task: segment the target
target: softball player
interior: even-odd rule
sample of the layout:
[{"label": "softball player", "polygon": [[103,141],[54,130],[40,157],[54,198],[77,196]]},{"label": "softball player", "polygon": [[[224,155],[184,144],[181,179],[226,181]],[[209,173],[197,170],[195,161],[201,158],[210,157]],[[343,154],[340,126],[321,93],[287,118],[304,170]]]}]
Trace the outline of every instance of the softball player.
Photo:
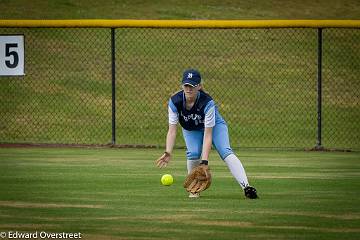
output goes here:
[{"label": "softball player", "polygon": [[[244,169],[242,164],[230,147],[227,124],[219,112],[214,100],[207,93],[202,90],[201,79],[200,73],[196,70],[192,69],[183,72],[182,85],[182,90],[176,93],[170,98],[168,106],[169,126],[166,141],[166,151],[157,161],[157,166],[161,168],[166,167],[170,160],[176,137],[177,123],[181,125],[187,149],[187,168],[188,174],[196,167],[202,164],[207,165],[212,144],[227,165],[230,171],[244,191],[247,198],[257,198],[256,188],[250,186]],[[189,197],[199,197],[199,193],[190,193]]]}]

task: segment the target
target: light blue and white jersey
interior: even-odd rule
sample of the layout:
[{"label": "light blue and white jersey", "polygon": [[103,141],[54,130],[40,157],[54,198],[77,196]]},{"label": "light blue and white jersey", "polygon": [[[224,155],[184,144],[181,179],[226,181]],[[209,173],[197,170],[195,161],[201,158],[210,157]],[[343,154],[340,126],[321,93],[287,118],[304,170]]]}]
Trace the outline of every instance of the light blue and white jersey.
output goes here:
[{"label": "light blue and white jersey", "polygon": [[199,91],[196,101],[193,107],[189,110],[186,109],[185,104],[186,99],[183,91],[179,91],[171,97],[169,101],[168,108],[169,124],[177,124],[179,121],[183,128],[190,131],[195,130],[200,130],[205,128],[203,127],[213,127],[217,124],[221,123],[226,124],[225,120],[222,118],[214,101],[209,95],[202,91]]}]

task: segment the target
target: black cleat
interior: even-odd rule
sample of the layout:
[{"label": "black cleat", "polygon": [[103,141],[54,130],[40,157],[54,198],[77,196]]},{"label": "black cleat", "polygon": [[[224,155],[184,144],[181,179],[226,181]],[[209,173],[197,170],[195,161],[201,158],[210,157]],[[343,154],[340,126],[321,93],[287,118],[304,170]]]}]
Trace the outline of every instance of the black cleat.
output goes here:
[{"label": "black cleat", "polygon": [[256,189],[254,187],[249,186],[245,187],[244,192],[244,193],[246,197],[247,198],[251,199],[255,199],[258,198]]}]

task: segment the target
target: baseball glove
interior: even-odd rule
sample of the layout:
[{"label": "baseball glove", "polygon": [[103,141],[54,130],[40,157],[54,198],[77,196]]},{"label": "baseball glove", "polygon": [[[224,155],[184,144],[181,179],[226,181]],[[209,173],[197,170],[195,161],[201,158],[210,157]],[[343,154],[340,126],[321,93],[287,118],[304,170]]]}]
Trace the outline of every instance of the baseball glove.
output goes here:
[{"label": "baseball glove", "polygon": [[186,179],[185,178],[184,187],[188,192],[195,193],[199,193],[205,190],[210,187],[211,183],[211,174],[208,165],[204,165],[202,164],[193,169]]}]

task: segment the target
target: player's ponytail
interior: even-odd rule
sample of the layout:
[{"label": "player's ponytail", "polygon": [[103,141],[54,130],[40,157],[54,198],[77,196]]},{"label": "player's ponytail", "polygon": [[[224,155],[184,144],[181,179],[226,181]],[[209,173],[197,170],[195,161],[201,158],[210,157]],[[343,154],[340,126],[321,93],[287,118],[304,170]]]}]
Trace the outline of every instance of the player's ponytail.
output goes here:
[{"label": "player's ponytail", "polygon": [[206,92],[203,84],[202,83],[198,86],[200,86],[199,92],[200,91],[204,92],[208,94],[208,92]]},{"label": "player's ponytail", "polygon": [[200,87],[199,90],[201,91],[205,91],[203,84],[200,83],[199,86]]}]

